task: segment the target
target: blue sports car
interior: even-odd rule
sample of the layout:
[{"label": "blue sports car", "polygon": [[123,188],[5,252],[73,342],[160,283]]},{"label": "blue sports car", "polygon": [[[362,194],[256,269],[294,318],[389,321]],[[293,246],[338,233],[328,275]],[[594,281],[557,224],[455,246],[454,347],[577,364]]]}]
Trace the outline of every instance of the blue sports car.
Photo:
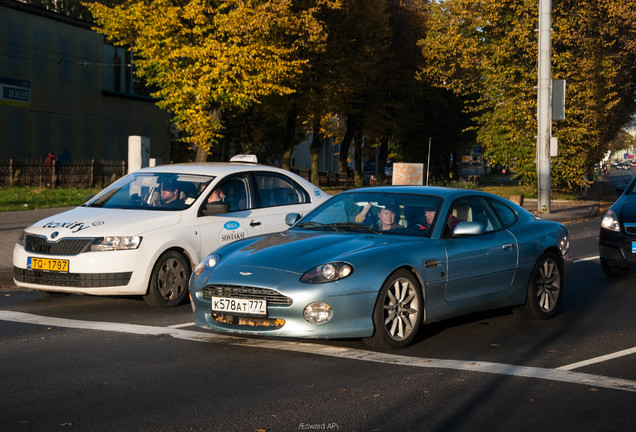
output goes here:
[{"label": "blue sports car", "polygon": [[421,325],[472,312],[512,306],[521,317],[548,319],[555,315],[561,301],[565,277],[572,264],[567,227],[559,223],[540,219],[510,201],[479,191],[447,188],[408,186],[386,186],[352,190],[338,194],[302,218],[297,214],[287,214],[288,231],[241,240],[224,246],[205,258],[194,271],[189,285],[196,325],[222,333],[299,338],[361,338],[372,347],[386,349],[405,347],[413,341]]}]

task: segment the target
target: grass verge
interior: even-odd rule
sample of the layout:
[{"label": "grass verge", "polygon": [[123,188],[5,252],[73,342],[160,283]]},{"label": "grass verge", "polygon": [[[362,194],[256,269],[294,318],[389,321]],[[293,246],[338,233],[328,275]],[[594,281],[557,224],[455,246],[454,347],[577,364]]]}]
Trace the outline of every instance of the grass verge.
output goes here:
[{"label": "grass verge", "polygon": [[49,208],[63,207],[80,205],[86,201],[88,197],[95,194],[101,190],[100,188],[55,188],[55,189],[44,187],[12,187],[4,189],[0,189],[0,212]]}]

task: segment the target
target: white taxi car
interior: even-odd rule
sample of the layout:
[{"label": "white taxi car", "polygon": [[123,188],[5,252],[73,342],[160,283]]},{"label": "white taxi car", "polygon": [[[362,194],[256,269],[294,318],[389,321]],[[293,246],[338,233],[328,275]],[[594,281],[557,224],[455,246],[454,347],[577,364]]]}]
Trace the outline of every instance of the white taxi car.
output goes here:
[{"label": "white taxi car", "polygon": [[256,164],[254,158],[238,158],[244,162],[175,164],[142,169],[121,178],[81,206],[35,223],[22,233],[13,251],[14,282],[18,287],[49,292],[62,292],[98,295],[143,295],[147,303],[154,306],[175,306],[183,302],[188,292],[188,282],[193,266],[218,247],[239,239],[286,229],[285,216],[291,212],[304,214],[328,199],[329,195],[301,177],[283,169]]}]

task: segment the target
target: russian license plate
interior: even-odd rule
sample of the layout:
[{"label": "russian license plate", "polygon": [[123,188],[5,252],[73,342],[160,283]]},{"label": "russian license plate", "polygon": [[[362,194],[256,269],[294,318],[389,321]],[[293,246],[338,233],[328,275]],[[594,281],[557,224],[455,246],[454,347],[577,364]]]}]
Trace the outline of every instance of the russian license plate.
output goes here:
[{"label": "russian license plate", "polygon": [[267,304],[266,300],[232,298],[218,297],[211,297],[212,311],[236,314],[262,315],[266,315],[267,311]]},{"label": "russian license plate", "polygon": [[31,257],[27,257],[27,269],[36,270],[42,270],[62,272],[69,272],[69,260],[53,259],[48,259]]}]

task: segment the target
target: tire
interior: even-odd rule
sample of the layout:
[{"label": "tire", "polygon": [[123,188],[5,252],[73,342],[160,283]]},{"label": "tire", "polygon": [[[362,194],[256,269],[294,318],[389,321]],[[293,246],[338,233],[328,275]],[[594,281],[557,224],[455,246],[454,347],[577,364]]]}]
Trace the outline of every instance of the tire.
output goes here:
[{"label": "tire", "polygon": [[373,348],[388,349],[394,349],[406,347],[414,340],[423,318],[423,297],[421,287],[412,273],[402,269],[395,272],[386,280],[381,289],[373,312],[374,336],[363,339],[365,343]]},{"label": "tire", "polygon": [[608,276],[614,278],[623,278],[629,274],[630,268],[622,266],[611,265],[607,259],[601,257],[601,266],[604,273]]},{"label": "tire", "polygon": [[552,318],[557,312],[562,298],[563,290],[563,279],[561,263],[553,252],[545,252],[537,261],[530,277],[527,290],[526,303],[515,310],[515,313],[520,317],[541,320],[546,320]]},{"label": "tire", "polygon": [[143,298],[150,305],[154,307],[171,307],[180,305],[184,301],[188,294],[188,281],[191,273],[189,261],[181,254],[175,251],[168,251],[160,256],[154,266],[151,277],[147,293]]}]

